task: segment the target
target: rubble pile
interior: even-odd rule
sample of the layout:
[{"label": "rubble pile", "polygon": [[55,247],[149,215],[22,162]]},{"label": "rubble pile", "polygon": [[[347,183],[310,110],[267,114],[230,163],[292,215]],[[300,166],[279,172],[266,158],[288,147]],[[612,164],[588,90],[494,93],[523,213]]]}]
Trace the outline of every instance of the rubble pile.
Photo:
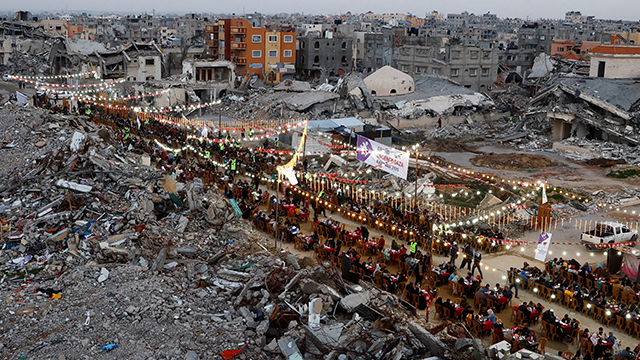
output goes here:
[{"label": "rubble pile", "polygon": [[[624,160],[623,164],[640,165],[640,154],[637,147],[630,146],[623,143],[616,143],[609,141],[593,140],[581,139],[572,137],[562,141],[561,143],[567,145],[575,146],[580,148],[580,152],[568,150],[557,150],[565,157],[578,161],[585,161],[594,165],[607,166],[612,166],[618,164],[618,160]],[[603,161],[597,162],[596,159],[603,159],[609,161]]]},{"label": "rubble pile", "polygon": [[426,320],[412,315],[411,306],[361,280],[358,284],[342,282],[335,266],[290,254],[272,255],[262,234],[256,233],[252,224],[240,218],[228,200],[196,179],[183,184],[149,164],[148,155],[139,149],[117,145],[116,134],[82,117],[66,117],[36,109],[17,110],[13,120],[22,124],[4,124],[22,129],[10,156],[33,150],[35,140],[46,139],[47,146],[37,147],[23,165],[5,169],[0,212],[0,236],[3,240],[0,255],[0,357],[103,359],[114,357],[132,359],[165,358],[216,358],[225,351],[238,352],[237,359],[346,359],[363,358],[396,359],[435,356],[449,358],[472,358],[469,346],[453,346],[455,339],[445,331],[434,335],[425,329]]},{"label": "rubble pile", "polygon": [[[70,116],[55,115],[55,120],[49,111],[27,105],[23,107],[8,103],[0,108],[0,125],[2,129],[0,136],[2,143],[2,165],[0,165],[0,180],[5,186],[12,178],[27,178],[32,176],[41,168],[34,165],[47,163],[63,154],[56,150],[68,145],[75,131],[74,127],[81,129],[88,128],[87,123],[81,119]],[[74,126],[62,126],[64,122],[68,122]]]}]

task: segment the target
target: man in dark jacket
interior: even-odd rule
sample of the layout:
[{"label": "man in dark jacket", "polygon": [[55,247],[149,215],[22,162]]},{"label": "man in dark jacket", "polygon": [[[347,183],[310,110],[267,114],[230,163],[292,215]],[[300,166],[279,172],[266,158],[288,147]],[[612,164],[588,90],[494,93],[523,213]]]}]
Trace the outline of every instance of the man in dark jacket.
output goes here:
[{"label": "man in dark jacket", "polygon": [[460,268],[463,269],[467,264],[467,269],[471,271],[471,266],[474,254],[474,250],[472,246],[470,245],[466,245],[463,251],[463,259]]}]

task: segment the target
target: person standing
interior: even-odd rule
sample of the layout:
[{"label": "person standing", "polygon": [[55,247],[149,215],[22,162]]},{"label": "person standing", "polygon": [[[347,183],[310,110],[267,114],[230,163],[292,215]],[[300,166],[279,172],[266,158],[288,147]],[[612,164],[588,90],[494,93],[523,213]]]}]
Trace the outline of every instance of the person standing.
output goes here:
[{"label": "person standing", "polygon": [[508,277],[509,289],[510,290],[515,287],[515,297],[518,298],[518,278],[517,271],[516,269],[512,267]]},{"label": "person standing", "polygon": [[481,262],[482,256],[480,252],[478,251],[476,251],[474,255],[474,262],[471,271],[472,277],[474,273],[476,268],[477,268],[481,277],[484,277],[481,268]]},{"label": "person standing", "polygon": [[463,269],[467,264],[467,269],[471,271],[471,266],[473,261],[474,255],[474,251],[473,247],[469,244],[467,244],[464,249],[463,252],[463,259],[460,268]]},{"label": "person standing", "polygon": [[458,243],[454,241],[452,247],[451,245],[450,254],[450,261],[453,266],[455,266],[455,260],[457,259],[458,255],[459,248],[457,244]]},{"label": "person standing", "polygon": [[411,239],[409,244],[410,248],[410,255],[415,255],[417,252],[417,243],[415,239]]},{"label": "person standing", "polygon": [[362,224],[360,228],[362,240],[365,241],[365,242],[369,240],[369,232],[367,228],[363,225]]}]

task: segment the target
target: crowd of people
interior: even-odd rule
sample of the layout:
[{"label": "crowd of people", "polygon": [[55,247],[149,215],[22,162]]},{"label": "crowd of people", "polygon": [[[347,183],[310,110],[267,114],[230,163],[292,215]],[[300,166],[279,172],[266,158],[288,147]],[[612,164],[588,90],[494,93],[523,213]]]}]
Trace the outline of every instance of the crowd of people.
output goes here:
[{"label": "crowd of people", "polygon": [[[606,267],[581,264],[574,260],[552,259],[544,270],[526,264],[521,270],[513,269],[509,274],[507,286],[482,284],[481,252],[474,248],[475,237],[481,235],[503,238],[500,233],[487,233],[488,230],[471,229],[465,237],[455,234],[441,234],[439,238],[451,245],[446,250],[450,260],[432,269],[431,252],[418,250],[415,238],[426,237],[430,245],[435,238],[432,225],[448,221],[442,215],[426,209],[408,211],[385,200],[364,201],[347,196],[340,187],[317,189],[312,182],[302,179],[299,192],[291,188],[275,189],[283,192],[282,200],[259,188],[262,179],[273,179],[272,169],[282,163],[282,158],[276,154],[251,148],[243,148],[235,141],[215,143],[213,139],[230,139],[229,134],[222,131],[212,132],[201,140],[186,140],[194,130],[151,119],[151,123],[107,113],[101,107],[87,107],[76,111],[87,111],[93,119],[112,124],[123,147],[149,154],[153,163],[166,170],[180,182],[199,177],[208,186],[217,186],[226,197],[236,199],[244,217],[263,222],[273,229],[281,227],[288,242],[301,237],[305,250],[323,249],[341,263],[344,279],[356,279],[360,277],[380,278],[386,291],[418,295],[417,309],[427,309],[437,293],[437,287],[422,286],[431,273],[436,273],[439,285],[450,284],[454,293],[463,299],[459,302],[437,298],[436,307],[447,308],[452,317],[481,324],[483,333],[493,331],[499,339],[510,338],[526,348],[538,348],[538,335],[528,327],[539,318],[557,328],[562,337],[570,337],[579,326],[579,321],[566,315],[560,319],[538,303],[524,302],[516,307],[524,314],[523,322],[508,330],[495,314],[505,310],[512,299],[518,297],[518,279],[533,279],[542,286],[565,291],[578,302],[578,311],[589,304],[607,309],[618,315],[640,322],[640,310],[635,302],[617,303],[621,293],[638,294],[640,287],[627,278],[617,279],[609,274]],[[333,204],[332,213],[337,206],[388,226],[410,230],[416,235],[408,240],[409,248],[393,239],[388,247],[384,236],[370,238],[368,229],[363,225],[350,232],[329,216],[325,202]],[[594,344],[593,360],[601,358],[616,344],[612,333],[605,335],[601,327],[598,332],[582,332],[581,338]],[[312,212],[316,231],[307,236],[300,233],[300,222]],[[632,351],[628,346],[618,354],[626,359],[635,358],[638,348]],[[188,142],[199,156],[189,156],[188,151],[172,151],[181,148]],[[480,311],[476,314],[466,297],[480,301]],[[398,263],[398,271],[394,272],[387,266],[388,262]],[[276,208],[280,206],[287,211],[276,216]],[[246,174],[249,180],[236,179],[238,174]],[[310,198],[303,196],[302,192],[318,194]],[[265,204],[274,204],[265,210],[260,206]],[[455,265],[461,255],[460,269]],[[466,277],[459,274],[466,267]],[[264,148],[269,147],[269,142],[265,140]],[[160,139],[164,147],[154,141]]]}]

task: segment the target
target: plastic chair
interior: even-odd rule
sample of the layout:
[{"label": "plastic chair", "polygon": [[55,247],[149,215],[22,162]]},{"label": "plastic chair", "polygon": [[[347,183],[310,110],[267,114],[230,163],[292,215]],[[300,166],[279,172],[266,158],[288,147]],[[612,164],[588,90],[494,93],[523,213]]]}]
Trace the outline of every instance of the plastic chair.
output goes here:
[{"label": "plastic chair", "polygon": [[453,317],[449,308],[445,307],[443,307],[443,315],[444,319],[448,320],[452,318]]},{"label": "plastic chair", "polygon": [[492,336],[493,344],[495,344],[501,341],[502,341],[502,339],[497,333],[493,332],[492,334],[493,334]]},{"label": "plastic chair", "polygon": [[474,297],[474,307],[480,309],[483,305],[483,300],[482,296],[476,295]]},{"label": "plastic chair", "polygon": [[633,329],[630,335],[636,337],[636,338],[640,336],[640,323],[634,322],[633,323]]},{"label": "plastic chair", "polygon": [[548,341],[548,339],[543,337],[544,338],[539,338],[538,353],[543,354],[544,354],[546,349],[546,345]]}]

